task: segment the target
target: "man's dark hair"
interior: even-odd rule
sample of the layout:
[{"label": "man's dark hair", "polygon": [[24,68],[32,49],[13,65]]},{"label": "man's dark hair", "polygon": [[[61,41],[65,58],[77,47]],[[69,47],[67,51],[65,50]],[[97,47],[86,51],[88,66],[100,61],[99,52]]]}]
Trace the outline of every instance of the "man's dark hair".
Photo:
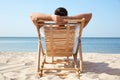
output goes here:
[{"label": "man's dark hair", "polygon": [[62,7],[60,7],[56,9],[54,14],[56,15],[63,16],[68,16],[68,13],[66,9]]}]

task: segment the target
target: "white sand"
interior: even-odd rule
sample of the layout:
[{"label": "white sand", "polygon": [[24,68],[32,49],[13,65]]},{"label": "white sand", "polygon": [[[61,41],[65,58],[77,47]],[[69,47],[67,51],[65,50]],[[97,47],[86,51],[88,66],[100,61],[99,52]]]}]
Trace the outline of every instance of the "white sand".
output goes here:
[{"label": "white sand", "polygon": [[[120,54],[105,54],[91,53],[87,53],[83,54],[84,64],[84,72],[80,74],[80,79],[76,76],[75,72],[66,71],[62,72],[58,71],[47,71],[43,73],[43,77],[41,77],[41,78],[37,76],[37,54],[36,52],[32,53],[31,51],[31,53],[15,52],[0,52],[0,80],[120,80]],[[59,75],[55,75],[58,73],[66,73],[67,75],[67,76],[63,78],[63,77]]]}]

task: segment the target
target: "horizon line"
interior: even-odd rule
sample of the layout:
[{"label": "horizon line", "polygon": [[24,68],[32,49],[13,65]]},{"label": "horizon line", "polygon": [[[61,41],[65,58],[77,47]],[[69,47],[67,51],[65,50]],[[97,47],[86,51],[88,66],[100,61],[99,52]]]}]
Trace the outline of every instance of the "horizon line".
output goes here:
[{"label": "horizon line", "polygon": [[[104,37],[106,36],[87,36],[85,37],[81,37],[84,38],[120,38],[120,37],[115,37],[113,36],[109,37],[111,36]],[[25,38],[29,37],[28,38],[32,37],[36,37],[37,38],[39,36],[0,36],[1,39],[2,37],[5,38],[6,37],[7,38],[11,38],[9,37],[14,38],[21,38],[24,37],[22,38],[27,37]]]}]

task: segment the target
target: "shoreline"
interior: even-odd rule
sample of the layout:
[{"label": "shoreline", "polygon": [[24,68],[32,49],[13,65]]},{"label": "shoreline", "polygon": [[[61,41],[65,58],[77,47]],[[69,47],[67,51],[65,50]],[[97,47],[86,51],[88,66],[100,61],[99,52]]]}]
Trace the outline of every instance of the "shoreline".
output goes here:
[{"label": "shoreline", "polygon": [[[0,80],[11,80],[9,79],[18,80],[120,80],[120,54],[110,54],[92,53],[83,53],[83,73],[80,74],[80,79],[77,78],[75,72],[57,72],[45,71],[43,75],[43,77],[39,78],[37,75],[37,52],[0,52]],[[55,75],[59,73],[67,73],[66,79],[62,77],[58,75]],[[74,58],[69,58],[72,59]]]},{"label": "shoreline", "polygon": [[[2,53],[14,53],[12,54],[17,53],[25,53],[25,54],[29,53],[33,54],[31,53],[36,53],[37,55],[37,51],[0,51],[0,55]],[[120,52],[113,52],[115,53],[111,52],[81,52],[84,54],[119,54],[120,56]]]}]

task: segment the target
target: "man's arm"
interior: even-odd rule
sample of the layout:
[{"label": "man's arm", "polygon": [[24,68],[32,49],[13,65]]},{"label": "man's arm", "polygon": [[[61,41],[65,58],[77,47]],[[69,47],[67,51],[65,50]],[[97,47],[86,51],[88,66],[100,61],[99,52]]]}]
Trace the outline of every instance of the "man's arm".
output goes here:
[{"label": "man's arm", "polygon": [[[40,20],[50,21],[54,21],[58,24],[63,24],[64,22],[63,21],[63,17],[57,15],[53,15],[40,13],[32,13],[30,16],[30,17],[32,21],[35,25],[35,26],[39,28],[43,25],[38,24],[40,25],[38,25],[37,21]],[[43,23],[45,22],[41,22],[39,23]]]},{"label": "man's arm", "polygon": [[47,14],[39,13],[32,13],[30,16],[32,20],[36,19],[45,20],[49,20],[47,21],[52,20],[51,15]]},{"label": "man's arm", "polygon": [[[38,20],[48,20],[46,21],[52,20],[51,17],[52,16],[48,14],[38,13],[32,13],[30,16],[31,19],[35,26],[38,28],[42,27],[44,22],[40,22],[38,25]],[[40,23],[41,23],[41,24],[40,25]]]},{"label": "man's arm", "polygon": [[42,25],[38,25],[37,20],[41,20],[54,21],[58,24],[62,24],[66,23],[62,20],[66,18],[75,19],[80,19],[85,18],[85,23],[84,28],[86,26],[92,17],[92,13],[88,13],[80,14],[73,16],[69,16],[71,17],[64,16],[64,17],[56,15],[52,15],[40,13],[32,13],[30,16],[31,20],[32,20],[36,27],[40,28]]},{"label": "man's arm", "polygon": [[70,16],[70,18],[79,19],[85,18],[85,23],[84,28],[86,26],[91,19],[92,17],[92,13],[85,13],[83,14],[79,14],[74,16]]}]

